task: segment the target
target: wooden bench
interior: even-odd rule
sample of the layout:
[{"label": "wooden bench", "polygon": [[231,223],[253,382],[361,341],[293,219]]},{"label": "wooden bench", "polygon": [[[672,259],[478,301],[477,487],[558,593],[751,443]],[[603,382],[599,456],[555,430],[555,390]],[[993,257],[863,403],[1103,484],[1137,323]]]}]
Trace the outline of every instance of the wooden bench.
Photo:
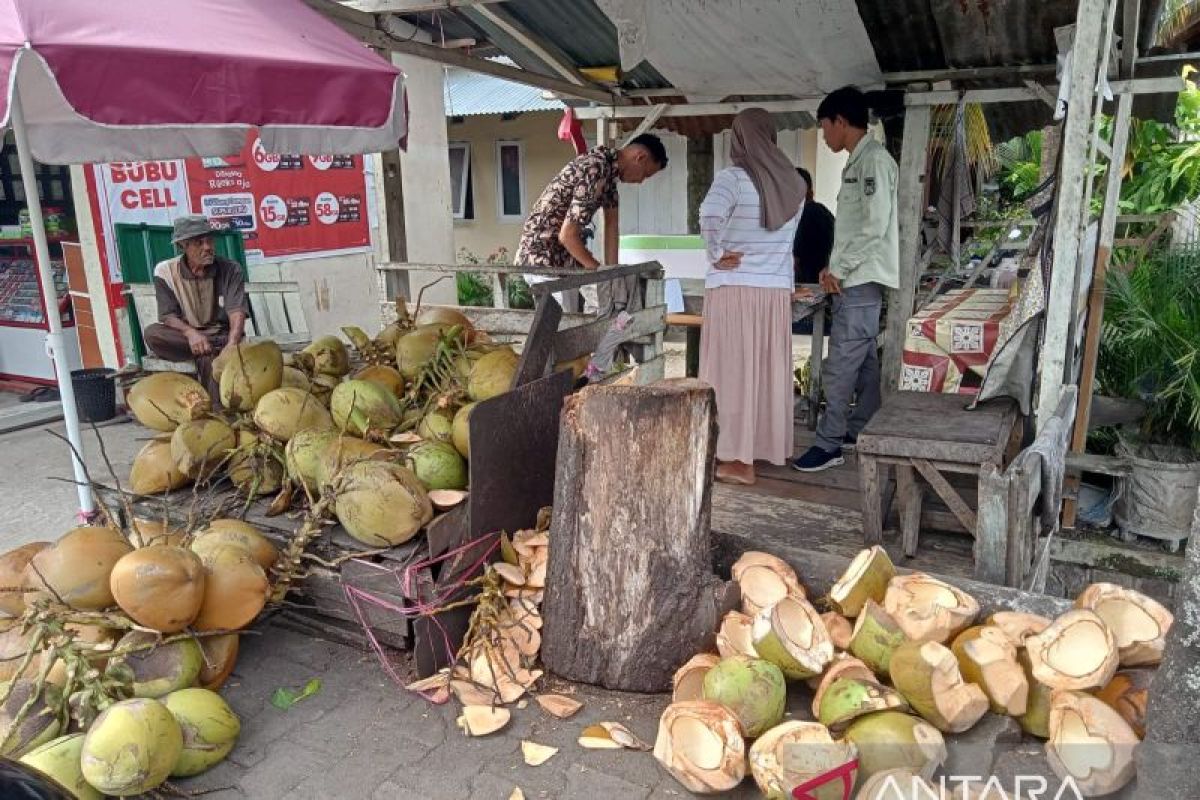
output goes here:
[{"label": "wooden bench", "polygon": [[[881,470],[894,465],[904,555],[916,555],[925,485],[918,479],[923,479],[971,535],[976,535],[977,515],[942,473],[964,473],[980,477],[988,468],[1001,469],[1017,428],[1017,407],[1011,400],[992,400],[975,410],[966,410],[969,399],[961,395],[901,392],[886,397],[883,405],[859,435],[857,449],[863,504],[864,542],[869,546],[882,543],[885,512],[882,501],[884,477]],[[976,568],[994,574],[996,564],[980,564],[978,553]],[[995,555],[989,551],[981,555],[986,559]],[[998,570],[1003,574],[1003,558]]]},{"label": "wooden bench", "polygon": [[[300,301],[298,284],[294,282],[246,282],[245,287],[250,306],[250,317],[246,323],[246,335],[249,340],[271,339],[283,346],[306,344],[310,338]],[[134,306],[139,324],[143,328],[159,320],[155,290],[153,284],[132,284],[125,289]],[[171,362],[148,353],[142,357],[142,368],[147,371],[170,371],[195,374],[195,365],[191,362]]]}]

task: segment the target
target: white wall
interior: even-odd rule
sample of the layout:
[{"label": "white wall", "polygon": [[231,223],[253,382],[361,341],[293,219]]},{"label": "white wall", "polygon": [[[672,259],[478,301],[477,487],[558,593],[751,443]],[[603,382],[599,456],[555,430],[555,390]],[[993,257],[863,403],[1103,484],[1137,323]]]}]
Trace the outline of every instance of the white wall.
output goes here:
[{"label": "white wall", "polygon": [[620,233],[625,234],[652,234],[667,235],[688,233],[687,205],[687,139],[677,134],[656,130],[667,149],[668,168],[639,185],[620,184]]}]

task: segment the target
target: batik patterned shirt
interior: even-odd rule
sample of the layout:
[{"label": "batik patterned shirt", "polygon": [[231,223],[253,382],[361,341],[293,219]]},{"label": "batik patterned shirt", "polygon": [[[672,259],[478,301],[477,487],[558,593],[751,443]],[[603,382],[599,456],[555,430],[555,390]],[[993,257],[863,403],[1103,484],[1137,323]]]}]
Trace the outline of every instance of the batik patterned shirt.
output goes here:
[{"label": "batik patterned shirt", "polygon": [[515,260],[516,264],[537,267],[560,268],[577,268],[582,267],[559,241],[558,236],[564,221],[569,219],[586,228],[599,208],[617,208],[618,202],[616,151],[606,146],[599,146],[569,162],[547,186],[531,210],[525,222]]}]

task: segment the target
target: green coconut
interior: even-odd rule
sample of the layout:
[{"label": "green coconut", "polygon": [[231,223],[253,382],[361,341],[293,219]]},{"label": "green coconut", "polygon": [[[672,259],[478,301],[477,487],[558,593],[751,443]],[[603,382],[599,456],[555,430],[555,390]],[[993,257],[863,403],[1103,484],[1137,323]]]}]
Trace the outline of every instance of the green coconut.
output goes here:
[{"label": "green coconut", "polygon": [[198,480],[208,478],[213,471],[237,445],[237,436],[231,427],[220,419],[211,418],[181,423],[173,433],[170,445],[172,458],[178,471],[192,479]]},{"label": "green coconut", "polygon": [[110,660],[110,668],[115,675],[121,667],[128,669],[132,675],[133,696],[140,698],[160,698],[174,691],[195,685],[204,662],[200,645],[193,639],[187,638],[163,644],[156,644],[160,638],[156,633],[135,630],[128,633],[118,641],[115,651],[149,645],[155,646],[126,653]]},{"label": "green coconut", "polygon": [[736,655],[723,659],[706,673],[703,682],[703,698],[717,702],[725,706],[736,715],[746,736],[754,738],[782,721],[786,699],[786,682],[782,671],[776,666],[764,660],[741,655]]},{"label": "green coconut", "polygon": [[314,362],[313,373],[339,377],[345,376],[350,371],[350,362],[349,353],[344,343],[335,336],[329,335],[316,339],[302,351],[313,356]]},{"label": "green coconut", "polygon": [[452,440],[455,447],[462,456],[469,459],[469,419],[472,411],[477,404],[473,402],[461,407],[454,417],[452,424]]},{"label": "green coconut", "polygon": [[401,336],[396,343],[396,359],[398,371],[407,379],[411,380],[416,378],[420,372],[436,355],[441,335],[449,326],[441,324],[431,324],[417,327]]},{"label": "green coconut", "polygon": [[335,437],[324,444],[317,461],[315,476],[318,489],[323,490],[329,485],[342,469],[353,463],[367,459],[384,460],[387,455],[393,452],[384,446],[352,436],[345,435]]},{"label": "green coconut", "polygon": [[86,734],[81,753],[81,771],[87,782],[105,795],[130,796],[149,792],[164,783],[179,760],[183,747],[183,734],[173,715],[160,701],[147,698],[136,698],[117,702],[102,712]]},{"label": "green coconut", "polygon": [[405,457],[406,464],[429,491],[444,489],[462,490],[468,485],[467,466],[465,460],[449,442],[439,441],[424,441],[409,449]]},{"label": "green coconut", "polygon": [[328,407],[332,392],[342,381],[342,377],[323,374],[317,374],[312,377],[311,381],[310,392],[324,404]]},{"label": "green coconut", "polygon": [[872,775],[891,769],[906,768],[926,779],[930,778],[946,759],[948,754],[944,738],[936,728],[920,718],[896,711],[885,711],[858,718],[846,731],[844,738],[858,749],[860,780],[868,780]]},{"label": "green coconut", "polygon": [[183,738],[183,750],[170,774],[175,777],[190,777],[208,770],[224,759],[234,747],[241,730],[240,720],[220,695],[204,688],[190,688],[174,692],[166,696],[162,701],[179,724]]},{"label": "green coconut", "polygon": [[[826,727],[816,722],[788,720],[763,733],[749,749],[747,760],[750,771],[762,794],[769,800],[791,800],[794,789],[854,760],[856,753],[854,745],[844,741],[835,741]],[[834,780],[807,792],[807,796],[816,800],[840,800],[844,797],[842,780]],[[852,785],[856,777],[856,770],[851,770],[849,778]]]},{"label": "green coconut", "polygon": [[266,340],[255,344],[243,343],[230,351],[228,362],[220,377],[220,396],[222,404],[229,409],[246,412],[251,411],[265,394],[281,386],[283,378],[283,355],[277,343]]},{"label": "green coconut", "polygon": [[340,430],[358,436],[386,434],[399,425],[403,417],[403,410],[395,396],[389,391],[378,384],[367,381],[351,380],[338,385],[332,392],[330,406],[334,423]]},{"label": "green coconut", "polygon": [[130,490],[137,494],[149,495],[169,492],[189,484],[192,480],[177,468],[171,452],[171,441],[153,440],[145,445],[134,458],[130,474],[129,483]]},{"label": "green coconut", "polygon": [[81,768],[81,758],[85,733],[77,733],[57,738],[32,750],[19,759],[22,763],[32,767],[55,781],[70,792],[77,800],[103,800],[103,795],[84,779]]},{"label": "green coconut", "polygon": [[394,348],[400,337],[404,334],[405,330],[398,323],[394,322],[384,327],[374,338],[374,342],[378,345],[383,345],[389,347]]},{"label": "green coconut", "polygon": [[281,388],[290,387],[300,389],[306,392],[310,392],[312,384],[307,374],[302,370],[296,367],[285,365],[283,369],[283,375],[281,384]]},{"label": "green coconut", "polygon": [[[18,758],[55,738],[60,730],[60,723],[56,712],[43,693],[39,694],[35,681],[19,678],[12,685],[10,694],[0,708],[0,755]],[[32,701],[32,705],[18,726],[13,729],[13,723],[20,714],[23,707]],[[53,687],[47,687],[46,692],[59,691]],[[7,689],[9,684],[3,684],[0,690]]]},{"label": "green coconut", "polygon": [[405,391],[405,380],[403,375],[393,367],[381,364],[376,364],[365,367],[357,372],[351,377],[355,380],[363,380],[377,384],[386,389],[399,399],[403,398]]},{"label": "green coconut", "polygon": [[259,429],[278,441],[285,443],[301,430],[318,429],[331,429],[335,426],[331,414],[318,399],[307,391],[288,387],[274,390],[263,396],[255,407],[253,418],[255,424]]},{"label": "green coconut", "polygon": [[838,734],[858,718],[877,711],[890,710],[908,711],[908,705],[900,694],[887,687],[872,681],[856,678],[838,678],[822,694],[818,717],[819,721]]},{"label": "green coconut", "polygon": [[276,493],[281,487],[287,473],[277,445],[262,441],[252,433],[245,431],[238,431],[238,448],[230,457],[226,465],[226,473],[236,487],[249,496],[259,496]]},{"label": "green coconut", "polygon": [[285,449],[285,458],[288,475],[295,481],[299,481],[310,494],[314,494],[318,491],[317,472],[320,457],[326,445],[339,437],[336,430],[309,430],[299,431],[288,443]]},{"label": "green coconut", "polygon": [[501,348],[488,353],[474,363],[468,382],[468,394],[473,401],[481,401],[506,393],[511,389],[513,380],[516,374],[519,358],[510,348]]},{"label": "green coconut", "polygon": [[433,409],[427,415],[423,417],[417,428],[417,434],[426,440],[447,441],[452,440],[454,412],[449,409]]},{"label": "green coconut", "polygon": [[753,647],[759,656],[777,665],[787,677],[796,680],[804,680],[821,674],[833,658],[834,648],[820,616],[808,601],[799,597],[787,596],[760,612],[753,620],[751,634]]},{"label": "green coconut", "polygon": [[143,425],[154,430],[165,432],[173,431],[178,424],[202,417],[211,411],[211,399],[204,387],[188,375],[172,372],[153,373],[137,381],[126,394],[126,403],[138,421]]},{"label": "green coconut", "polygon": [[335,503],[337,517],[348,533],[356,539],[372,547],[395,546],[411,539],[433,516],[433,509],[423,484],[410,470],[390,462],[367,460],[351,464],[343,470]]}]

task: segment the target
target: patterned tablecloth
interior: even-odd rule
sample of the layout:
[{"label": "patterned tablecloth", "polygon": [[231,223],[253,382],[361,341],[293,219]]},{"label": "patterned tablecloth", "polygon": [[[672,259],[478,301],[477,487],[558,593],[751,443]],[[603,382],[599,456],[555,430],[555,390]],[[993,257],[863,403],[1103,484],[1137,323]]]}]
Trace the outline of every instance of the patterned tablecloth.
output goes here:
[{"label": "patterned tablecloth", "polygon": [[977,289],[964,289],[949,292],[935,300],[907,321],[907,332],[902,358],[901,390],[943,393],[976,393],[978,381],[969,379],[964,386],[964,376],[973,373],[981,378],[998,341],[1002,324],[1012,310],[1009,290]]}]

